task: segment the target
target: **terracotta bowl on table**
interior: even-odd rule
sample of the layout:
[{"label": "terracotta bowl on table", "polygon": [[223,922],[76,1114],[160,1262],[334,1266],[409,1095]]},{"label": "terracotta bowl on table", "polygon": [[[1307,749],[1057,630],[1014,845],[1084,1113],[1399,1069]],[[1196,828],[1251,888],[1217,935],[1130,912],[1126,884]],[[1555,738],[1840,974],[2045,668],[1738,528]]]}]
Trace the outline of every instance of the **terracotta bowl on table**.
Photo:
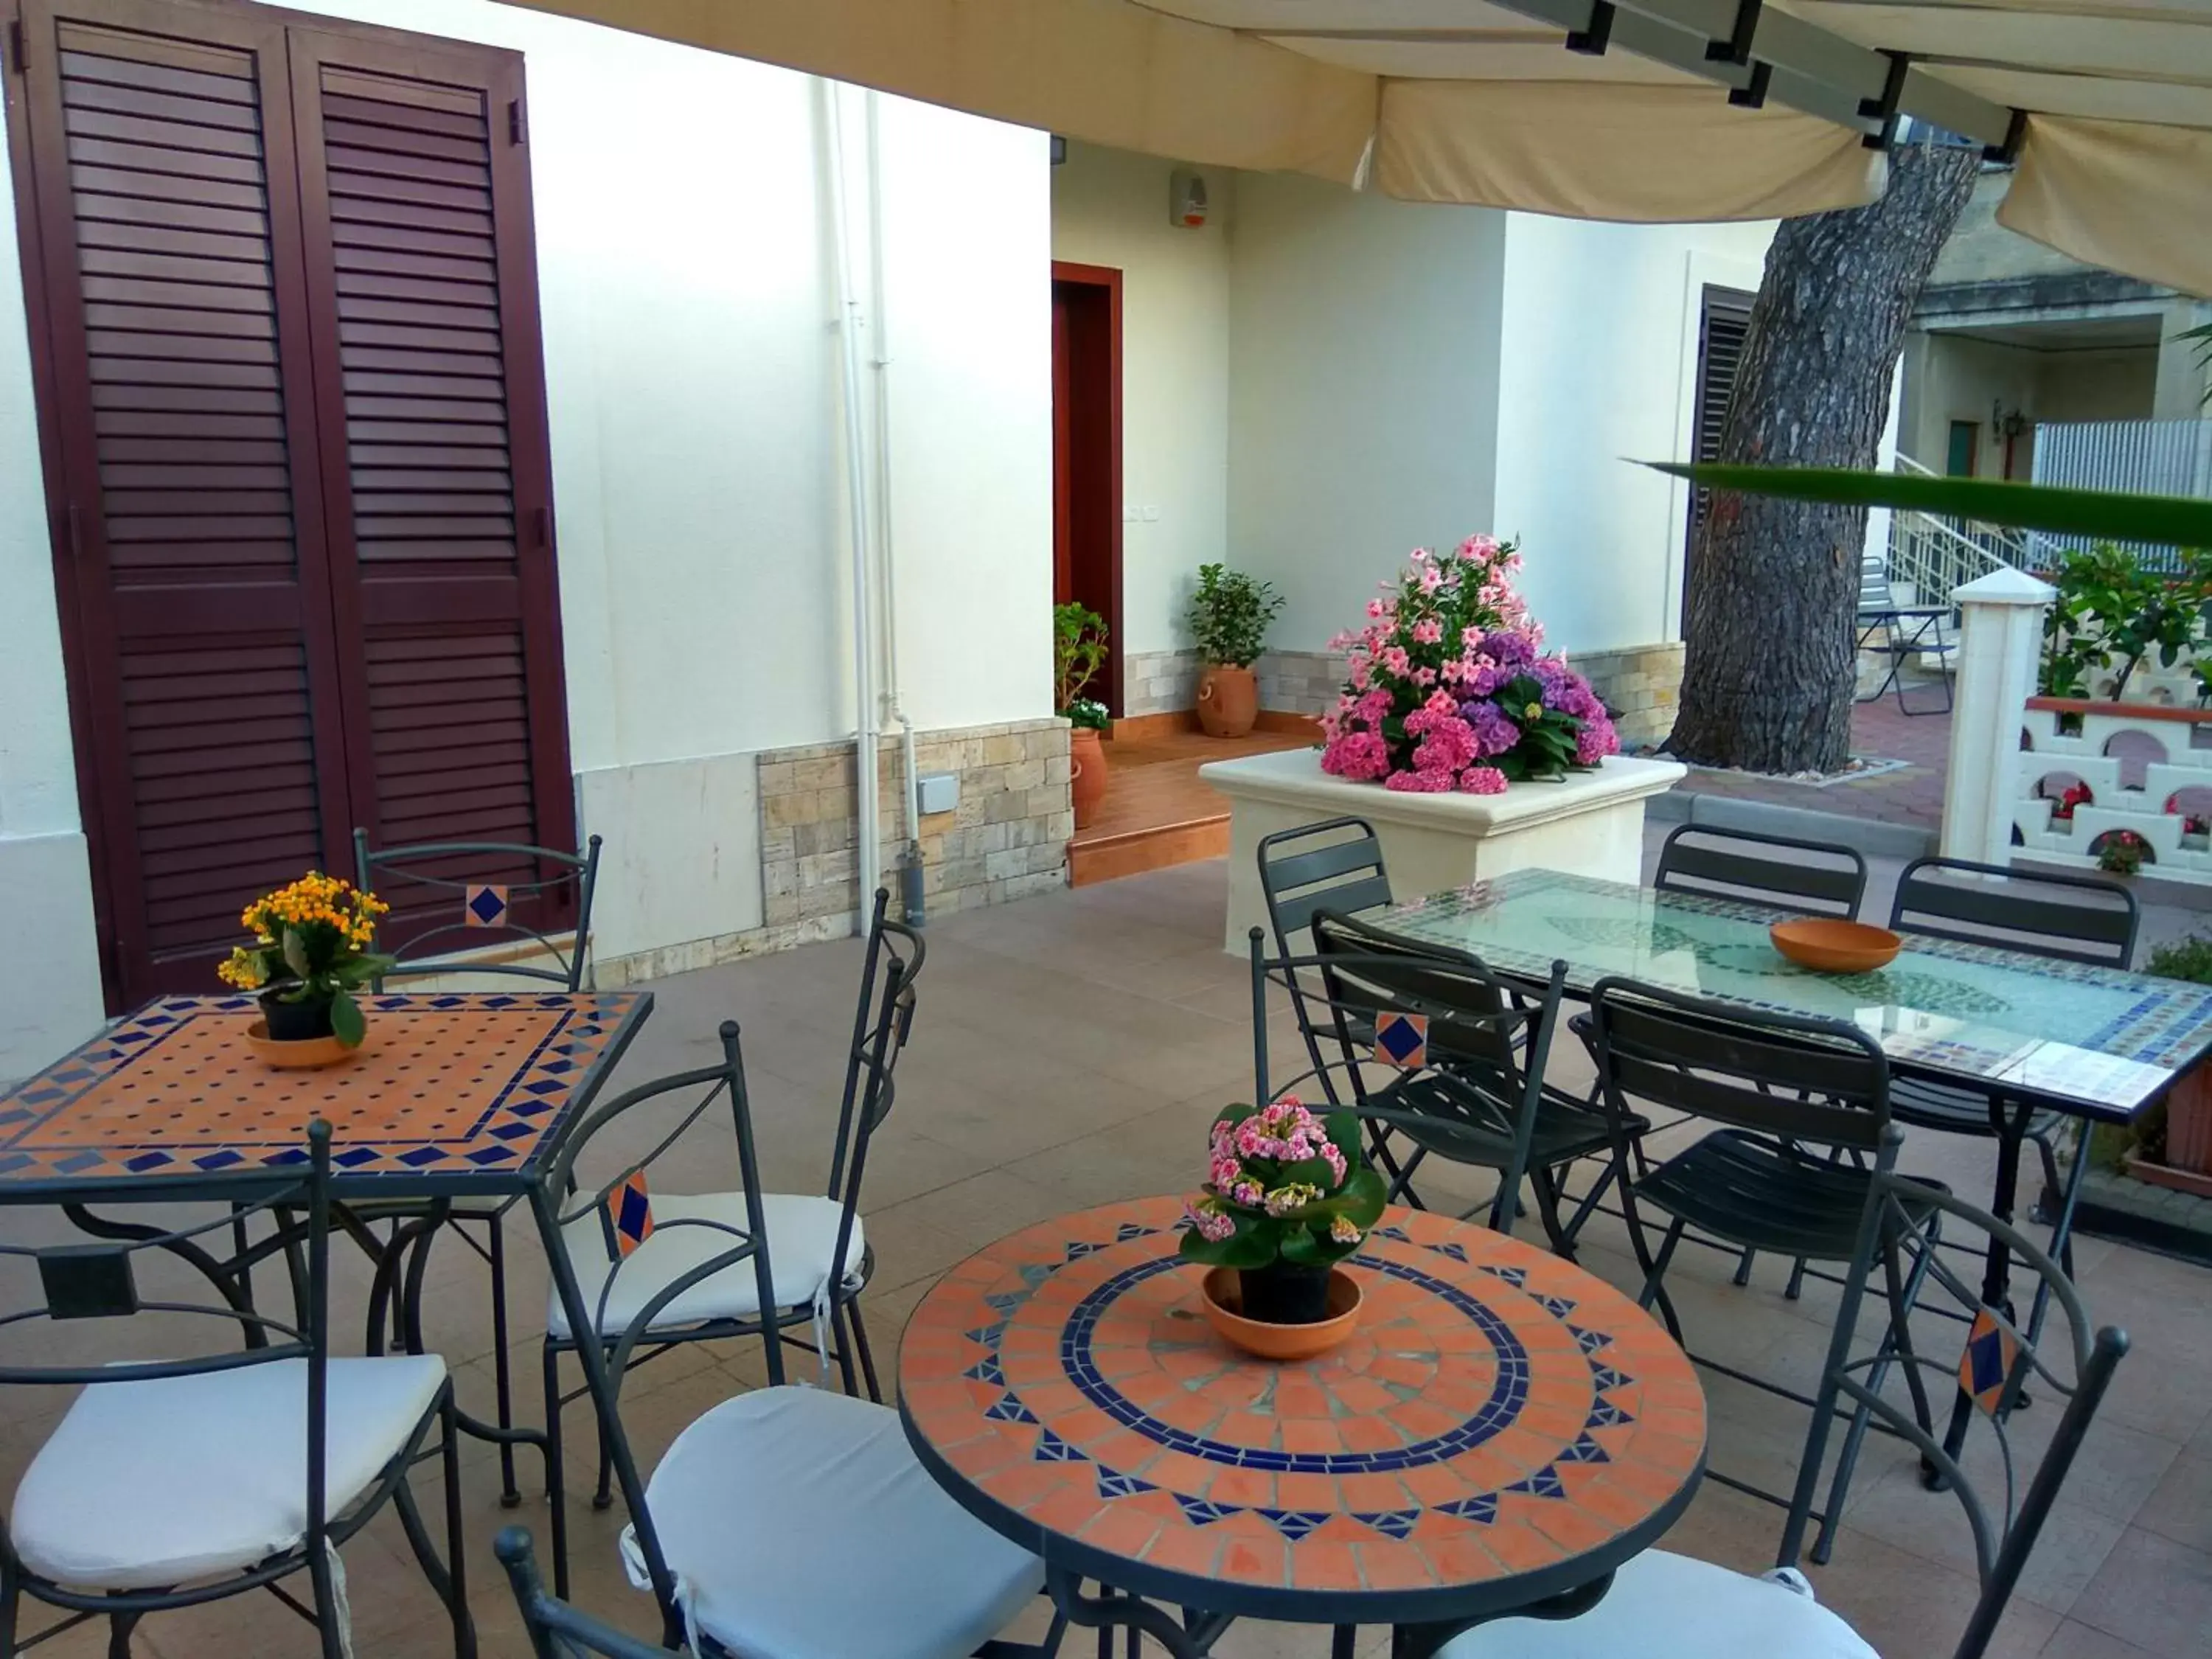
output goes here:
[{"label": "terracotta bowl on table", "polygon": [[1348,1340],[1358,1325],[1363,1297],[1358,1281],[1339,1267],[1331,1270],[1326,1296],[1327,1319],[1306,1324],[1278,1324],[1243,1317],[1240,1274],[1234,1267],[1214,1267],[1205,1275],[1199,1299],[1206,1318],[1222,1338],[1240,1350],[1261,1358],[1288,1362],[1314,1358]]},{"label": "terracotta bowl on table", "polygon": [[1902,945],[1899,935],[1886,928],[1835,918],[1800,918],[1772,923],[1769,934],[1775,949],[1786,958],[1814,971],[1844,974],[1869,972],[1884,966],[1895,957]]},{"label": "terracotta bowl on table", "polygon": [[343,1044],[333,1036],[289,1041],[270,1039],[265,1020],[256,1019],[248,1026],[245,1039],[250,1050],[266,1065],[277,1069],[292,1070],[321,1069],[350,1062],[368,1046],[368,1042],[352,1048]]}]

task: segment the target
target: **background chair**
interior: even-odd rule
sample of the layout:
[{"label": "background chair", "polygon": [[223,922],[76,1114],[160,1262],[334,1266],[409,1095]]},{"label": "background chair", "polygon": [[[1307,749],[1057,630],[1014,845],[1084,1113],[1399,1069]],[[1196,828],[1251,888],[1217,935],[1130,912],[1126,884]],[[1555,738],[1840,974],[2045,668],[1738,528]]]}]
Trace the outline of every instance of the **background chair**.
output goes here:
[{"label": "background chair", "polygon": [[[102,1616],[110,1620],[110,1654],[127,1654],[132,1630],[145,1616],[264,1589],[316,1628],[325,1659],[348,1652],[340,1548],[390,1500],[426,1576],[449,1613],[457,1656],[476,1650],[465,1595],[456,1419],[446,1364],[435,1355],[332,1359],[328,1342],[330,1129],[319,1121],[311,1127],[304,1175],[272,1189],[267,1177],[162,1184],[164,1202],[204,1200],[227,1207],[209,1221],[168,1230],[114,1218],[104,1223],[100,1241],[40,1248],[0,1245],[0,1257],[30,1265],[39,1294],[0,1320],[31,1362],[0,1364],[0,1385],[76,1386],[80,1391],[23,1474],[0,1541],[0,1655],[20,1650],[19,1614],[27,1596],[66,1615],[30,1642]],[[52,1322],[126,1317],[145,1311],[199,1354],[107,1364],[46,1358],[66,1348]],[[441,1562],[407,1481],[435,1425],[446,1486],[446,1558]],[[251,1291],[256,1266],[280,1263],[299,1311],[288,1320],[257,1310]],[[266,1233],[240,1254],[216,1254],[265,1225]],[[283,1586],[303,1572],[311,1586],[304,1602]],[[186,1273],[205,1280],[207,1291],[174,1288]]]},{"label": "background chair", "polygon": [[[1907,865],[1899,877],[1887,924],[1896,933],[1992,946],[2050,959],[2125,969],[2130,964],[2141,920],[2136,895],[2121,883],[2087,875],[2031,873],[1960,860],[1928,856]],[[2071,1272],[2070,1232],[2088,1159],[2078,1152],[2063,1182],[2057,1167],[2056,1146],[2062,1135],[2085,1129],[2062,1114],[1994,1096],[1907,1079],[1892,1085],[1892,1110],[1897,1120],[1911,1127],[1996,1139],[1999,1159],[1991,1212],[2001,1218],[2010,1218],[2023,1142],[2033,1142],[2040,1156],[2047,1204],[2052,1205],[2051,1250]]]},{"label": "background chair", "polygon": [[[1374,1159],[1384,1175],[1389,1199],[1425,1207],[1411,1178],[1429,1157],[1498,1172],[1498,1188],[1488,1204],[1490,1226],[1510,1232],[1524,1176],[1533,1182],[1540,1218],[1554,1248],[1570,1253],[1575,1224],[1562,1218],[1551,1172],[1566,1149],[1605,1140],[1605,1128],[1581,1103],[1542,1085],[1543,1069],[1557,1020],[1565,967],[1559,965],[1543,998],[1523,1001],[1473,955],[1400,938],[1324,910],[1311,919],[1316,951],[1311,956],[1267,958],[1256,928],[1251,940],[1257,1098],[1269,1101],[1317,1080],[1326,1098],[1367,1121]],[[1318,1066],[1285,1081],[1270,1079],[1267,1039],[1267,985],[1297,986],[1304,978],[1315,988],[1294,1006],[1304,1045]],[[1402,1164],[1387,1137],[1394,1133],[1411,1149]]]},{"label": "background chair", "polygon": [[[1856,1265],[1849,1279],[1778,1557],[1784,1568],[1796,1561],[1832,1426],[1846,1401],[1856,1423],[1870,1419],[1916,1447],[1959,1498],[1970,1534],[1979,1591],[1952,1659],[1982,1659],[2130,1342],[2123,1331],[2091,1328],[2071,1283],[2056,1262],[2003,1222],[1951,1195],[1887,1171],[1875,1177]],[[1877,1659],[1840,1618],[1784,1583],[1739,1575],[1705,1562],[1655,1548],[1623,1567],[1607,1595],[1586,1614],[1564,1622],[1506,1620],[1460,1637],[1443,1650],[1443,1659],[1584,1659],[1633,1653],[1649,1659],[1705,1659],[1713,1655],[1787,1655],[1792,1659]],[[1978,1303],[1977,1293],[1936,1263],[1929,1285],[1978,1309],[1960,1354],[1935,1358],[1883,1337],[1870,1348],[1857,1327],[1878,1237],[1932,1213],[1953,1233],[2001,1239],[2037,1275],[2063,1313],[2064,1335],[2039,1347]],[[1989,1456],[1953,1458],[1881,1385],[1881,1373],[1901,1364],[1937,1387],[1968,1389],[1995,1443]],[[2057,1425],[2022,1489],[2002,1405],[2030,1376],[2064,1405]],[[1936,1651],[1933,1634],[1916,1654]]]},{"label": "background chair", "polygon": [[1389,904],[1392,900],[1379,841],[1370,823],[1358,817],[1342,817],[1271,834],[1260,841],[1256,853],[1260,880],[1277,955],[1291,956],[1295,936],[1309,927],[1315,914],[1324,908],[1341,915],[1357,915]]},{"label": "background chair", "polygon": [[[599,1138],[634,1146],[633,1114],[688,1090],[704,1091],[643,1156],[617,1155],[612,1179],[571,1201],[562,1218],[568,1262],[592,1307],[616,1387],[624,1369],[690,1343],[760,1336],[767,1341],[770,1381],[782,1381],[782,1344],[787,1340],[837,1369],[846,1392],[882,1398],[858,1298],[874,1267],[858,1205],[872,1139],[895,1104],[895,1069],[910,1035],[925,949],[919,933],[887,916],[888,893],[878,890],[864,965],[826,1195],[759,1193],[755,1176],[750,1114],[737,1024],[722,1024],[723,1063],[635,1087],[599,1108],[573,1135],[550,1178],[574,1191],[574,1170]],[[727,1101],[740,1180],[737,1190],[697,1192],[700,1149],[695,1141],[662,1167],[682,1170],[680,1178],[655,1169],[716,1101]],[[575,1352],[576,1338],[558,1289],[550,1298],[543,1361],[549,1426],[558,1422],[560,1356]],[[559,1493],[557,1437],[553,1443],[555,1580],[565,1592],[565,1518]],[[626,1200],[641,1214],[642,1237],[610,1230],[609,1217]],[[597,1508],[611,1502],[611,1449],[602,1444]],[[756,1235],[765,1240],[765,1258],[748,1253]]]},{"label": "background chair", "polygon": [[1808,914],[1856,919],[1868,877],[1863,857],[1854,848],[1840,844],[1686,823],[1671,831],[1663,841],[1652,885],[1657,890],[1739,899]]},{"label": "background chair", "polygon": [[[1627,1133],[1616,1137],[1613,1157],[1631,1244],[1644,1278],[1639,1304],[1657,1309],[1678,1343],[1684,1336],[1663,1280],[1680,1244],[1691,1230],[1724,1246],[1779,1253],[1802,1261],[1856,1265],[1875,1173],[1891,1168],[1900,1137],[1889,1126],[1887,1060],[1878,1045],[1850,1024],[1761,1013],[1615,977],[1592,988],[1589,1040],[1601,1093],[1615,1121],[1650,1103],[1714,1124],[1715,1129],[1643,1176],[1631,1179]],[[1879,1240],[1893,1307],[1901,1321],[1929,1249],[1917,1249],[1919,1224]],[[1692,1352],[1692,1358],[1709,1370],[1809,1407],[1810,1396]],[[1639,1210],[1646,1205],[1669,1218],[1656,1255],[1646,1240]],[[1710,1478],[1771,1503],[1787,1499],[1714,1469]],[[1850,1471],[1839,1471],[1835,1502],[1839,1504]]]},{"label": "background chair", "polygon": [[[356,887],[378,892],[392,908],[379,933],[379,948],[400,961],[378,984],[446,974],[493,975],[577,992],[590,977],[591,920],[602,838],[592,835],[581,853],[522,844],[489,842],[424,843],[372,849],[366,829],[355,828]],[[513,1421],[503,1220],[515,1199],[489,1206],[459,1206],[446,1212],[454,1233],[488,1265],[490,1280],[495,1416],[504,1507],[518,1504],[514,1447],[520,1440]],[[423,1214],[421,1203],[353,1206],[353,1215],[365,1224],[391,1221],[396,1224]],[[512,961],[462,961],[465,956],[516,946],[526,952]],[[380,1346],[380,1304],[372,1310],[372,1352]],[[481,1243],[469,1230],[483,1228]]]},{"label": "background chair", "polygon": [[[1857,697],[1860,702],[1876,702],[1893,687],[1901,714],[1911,715],[1949,711],[1953,706],[1950,675],[1958,642],[1947,626],[1952,610],[1945,605],[1901,605],[1893,592],[1885,561],[1871,554],[1863,562],[1862,582],[1856,611],[1856,652],[1877,649],[1887,659],[1887,674],[1871,693]],[[1902,669],[1915,654],[1938,657],[1943,701],[1939,708],[1915,709],[1905,702]]]}]

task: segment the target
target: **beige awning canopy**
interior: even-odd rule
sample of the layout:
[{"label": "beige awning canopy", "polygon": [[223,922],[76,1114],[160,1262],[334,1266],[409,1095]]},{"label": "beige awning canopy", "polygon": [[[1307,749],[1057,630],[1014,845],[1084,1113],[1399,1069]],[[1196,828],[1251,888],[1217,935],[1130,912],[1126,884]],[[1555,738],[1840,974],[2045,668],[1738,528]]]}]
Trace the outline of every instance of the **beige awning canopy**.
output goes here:
[{"label": "beige awning canopy", "polygon": [[1902,116],[1929,123],[2019,161],[2001,222],[2079,258],[2197,294],[2212,295],[2212,0],[527,0],[538,7],[1094,141],[1206,165],[1305,172],[1411,200],[1478,204],[1591,218],[1674,222],[1771,217],[1861,204],[1882,188],[1881,138]]}]

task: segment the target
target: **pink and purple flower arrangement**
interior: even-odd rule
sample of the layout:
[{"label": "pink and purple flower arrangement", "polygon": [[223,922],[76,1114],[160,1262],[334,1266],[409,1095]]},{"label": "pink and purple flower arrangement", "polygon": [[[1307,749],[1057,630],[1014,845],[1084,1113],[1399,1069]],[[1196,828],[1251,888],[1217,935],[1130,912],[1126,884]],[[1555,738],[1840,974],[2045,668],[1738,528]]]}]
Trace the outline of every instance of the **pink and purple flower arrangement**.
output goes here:
[{"label": "pink and purple flower arrangement", "polygon": [[1513,780],[1559,778],[1571,769],[1589,769],[1619,750],[1618,737],[1604,704],[1560,655],[1542,651],[1542,630],[1511,585],[1522,561],[1514,544],[1477,534],[1444,556],[1416,549],[1407,571],[1368,603],[1366,624],[1333,639],[1330,648],[1349,652],[1349,677],[1335,708],[1323,717],[1323,771],[1350,780],[1379,781],[1393,791],[1498,794]]},{"label": "pink and purple flower arrangement", "polygon": [[1356,1251],[1384,1208],[1384,1185],[1361,1154],[1357,1119],[1348,1112],[1317,1114],[1288,1096],[1266,1106],[1237,1105],[1225,1108],[1209,1127],[1208,1176],[1200,1193],[1185,1203],[1188,1227],[1180,1246],[1184,1259],[1252,1271],[1282,1263],[1296,1267],[1322,1267]]}]

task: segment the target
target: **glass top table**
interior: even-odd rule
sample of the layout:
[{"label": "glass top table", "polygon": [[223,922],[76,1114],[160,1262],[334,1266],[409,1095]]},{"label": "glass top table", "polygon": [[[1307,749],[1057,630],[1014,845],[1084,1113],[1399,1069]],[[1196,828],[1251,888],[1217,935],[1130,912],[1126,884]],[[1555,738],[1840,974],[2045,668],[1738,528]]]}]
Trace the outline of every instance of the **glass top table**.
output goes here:
[{"label": "glass top table", "polygon": [[1658,891],[1534,867],[1395,905],[1371,919],[1395,933],[1472,952],[1504,975],[1545,981],[1555,959],[1567,963],[1569,990],[1580,994],[1610,975],[1763,1010],[1845,1021],[1875,1037],[1900,1072],[2092,1117],[2125,1121],[2155,1100],[2212,1048],[2212,988],[1911,935],[1887,968],[1858,975],[1815,973],[1784,959],[1768,940],[1768,925],[1788,913],[1719,897]]}]

